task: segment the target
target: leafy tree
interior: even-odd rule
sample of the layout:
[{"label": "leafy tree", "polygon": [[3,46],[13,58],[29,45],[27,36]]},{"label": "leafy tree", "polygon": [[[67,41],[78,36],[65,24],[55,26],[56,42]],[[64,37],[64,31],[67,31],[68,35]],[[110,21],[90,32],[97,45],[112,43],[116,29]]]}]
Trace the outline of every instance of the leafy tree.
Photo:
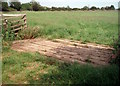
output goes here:
[{"label": "leafy tree", "polygon": [[117,9],[120,10],[120,8]]},{"label": "leafy tree", "polygon": [[115,9],[114,5],[111,5],[110,8],[111,10],[115,10]]},{"label": "leafy tree", "polygon": [[16,9],[18,11],[20,11],[21,7],[21,2],[18,1],[20,0],[14,0],[14,2],[11,0],[10,3],[10,7]]},{"label": "leafy tree", "polygon": [[37,2],[34,0],[33,0],[30,2],[32,6],[32,10],[35,11],[39,11],[40,7],[40,6],[39,2]]},{"label": "leafy tree", "polygon": [[105,10],[105,7],[101,7],[101,10]]},{"label": "leafy tree", "polygon": [[74,8],[71,10],[75,10],[76,11],[81,9],[78,8]]},{"label": "leafy tree", "polygon": [[114,5],[109,6],[111,7],[107,6],[106,5],[105,10],[115,10],[115,9]]},{"label": "leafy tree", "polygon": [[70,11],[71,10],[70,6],[67,6],[67,10]]},{"label": "leafy tree", "polygon": [[89,9],[92,10],[96,10],[98,9],[94,6],[93,6]]},{"label": "leafy tree", "polygon": [[38,10],[43,11],[51,11],[51,8],[44,6],[40,6],[40,9]]},{"label": "leafy tree", "polygon": [[8,11],[18,11],[16,9],[10,7],[9,6]]},{"label": "leafy tree", "polygon": [[57,9],[57,7],[52,7],[52,11],[58,10]]},{"label": "leafy tree", "polygon": [[32,7],[30,3],[26,3],[22,4],[21,10],[22,9],[23,10],[27,10],[31,11],[32,9]]},{"label": "leafy tree", "polygon": [[40,6],[39,9],[41,11],[46,11],[47,7]]},{"label": "leafy tree", "polygon": [[2,2],[2,11],[8,11],[8,3],[6,2]]},{"label": "leafy tree", "polygon": [[89,10],[89,7],[87,6],[85,6],[81,9],[84,10]]},{"label": "leafy tree", "polygon": [[2,11],[2,3],[0,1],[0,11]]},{"label": "leafy tree", "polygon": [[106,5],[105,10],[109,10],[110,9],[108,5],[107,7]]}]

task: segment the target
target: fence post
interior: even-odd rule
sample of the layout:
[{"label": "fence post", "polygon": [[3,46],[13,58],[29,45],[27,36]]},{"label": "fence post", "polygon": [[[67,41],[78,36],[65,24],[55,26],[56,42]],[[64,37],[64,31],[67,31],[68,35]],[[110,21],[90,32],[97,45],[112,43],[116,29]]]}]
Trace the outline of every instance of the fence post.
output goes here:
[{"label": "fence post", "polygon": [[5,17],[4,21],[5,25],[4,26],[6,31],[8,27],[8,21]]},{"label": "fence post", "polygon": [[22,19],[24,20],[24,27],[26,30],[27,26],[27,19],[26,14],[25,14]]}]

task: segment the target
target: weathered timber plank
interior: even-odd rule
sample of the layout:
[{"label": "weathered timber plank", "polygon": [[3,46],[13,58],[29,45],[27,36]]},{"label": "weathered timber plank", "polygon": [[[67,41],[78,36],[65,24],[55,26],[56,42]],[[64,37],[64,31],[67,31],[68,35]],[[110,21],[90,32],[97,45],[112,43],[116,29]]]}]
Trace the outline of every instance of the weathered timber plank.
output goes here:
[{"label": "weathered timber plank", "polygon": [[12,32],[20,30],[23,28],[19,27],[21,28],[17,28],[10,31],[14,31]]},{"label": "weathered timber plank", "polygon": [[10,27],[12,28],[16,28],[17,27],[24,26],[26,24],[24,23],[20,24],[17,24]]},{"label": "weathered timber plank", "polygon": [[25,14],[2,14],[2,16],[9,17],[17,17],[27,15]]}]

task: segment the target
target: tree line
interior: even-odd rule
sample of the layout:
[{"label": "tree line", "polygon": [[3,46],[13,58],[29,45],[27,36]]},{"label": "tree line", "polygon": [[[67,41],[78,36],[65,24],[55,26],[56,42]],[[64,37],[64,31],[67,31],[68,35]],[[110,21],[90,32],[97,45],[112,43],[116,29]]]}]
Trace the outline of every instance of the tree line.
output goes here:
[{"label": "tree line", "polygon": [[34,0],[30,1],[32,2],[27,3],[23,3],[23,4],[18,0],[16,1],[18,2],[2,2],[2,11],[70,11],[75,10],[73,11],[82,10],[94,10],[92,11],[97,10],[115,10],[115,9],[114,5],[103,7],[100,8],[98,7],[93,6],[89,8],[88,6],[84,6],[83,8],[71,8],[70,6],[64,7],[50,7],[52,8],[49,7],[41,6],[39,2],[37,2]]}]

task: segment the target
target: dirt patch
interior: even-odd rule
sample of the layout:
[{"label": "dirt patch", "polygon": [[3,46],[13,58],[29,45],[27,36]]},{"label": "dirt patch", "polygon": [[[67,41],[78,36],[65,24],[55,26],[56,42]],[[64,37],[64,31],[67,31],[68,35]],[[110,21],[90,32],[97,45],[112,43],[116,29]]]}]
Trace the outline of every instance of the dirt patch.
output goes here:
[{"label": "dirt patch", "polygon": [[42,54],[47,56],[56,58],[60,60],[66,61],[75,62],[75,61],[82,64],[90,63],[98,65],[107,65],[109,61],[113,54],[112,53],[113,48],[109,47],[109,46],[93,44],[82,44],[78,41],[65,40],[57,39],[53,41],[44,39],[37,38],[39,39],[22,40],[16,41],[14,41],[12,47],[10,47],[14,50],[22,52],[38,52]]}]

